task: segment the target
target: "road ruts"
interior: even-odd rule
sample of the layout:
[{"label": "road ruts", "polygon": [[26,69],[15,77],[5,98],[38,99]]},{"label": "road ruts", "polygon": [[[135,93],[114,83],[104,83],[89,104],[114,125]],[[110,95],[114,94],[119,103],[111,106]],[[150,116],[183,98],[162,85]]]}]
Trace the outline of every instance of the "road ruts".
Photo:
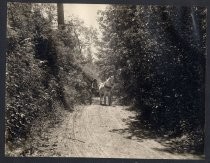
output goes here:
[{"label": "road ruts", "polygon": [[[129,131],[129,127],[127,122],[131,120],[137,114],[133,111],[131,111],[122,106],[102,106],[96,103],[95,104],[84,106],[78,106],[73,113],[67,112],[62,124],[58,127],[53,129],[48,136],[48,144],[53,144],[52,153],[57,154],[57,156],[68,157],[85,157],[108,158],[128,158],[151,159],[200,159],[199,157],[189,154],[174,154],[164,151],[165,147],[154,139],[147,138],[143,138],[139,139],[136,137],[131,135]],[[47,156],[44,153],[43,156]]]}]

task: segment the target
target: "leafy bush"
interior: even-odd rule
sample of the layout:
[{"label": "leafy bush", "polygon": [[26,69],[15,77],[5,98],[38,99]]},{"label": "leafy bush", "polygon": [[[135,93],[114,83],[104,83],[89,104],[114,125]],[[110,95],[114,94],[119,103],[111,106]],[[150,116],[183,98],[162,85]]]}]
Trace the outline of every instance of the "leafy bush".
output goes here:
[{"label": "leafy bush", "polygon": [[[206,43],[206,8],[198,7],[194,7],[190,8],[186,7],[158,6],[135,6],[113,5],[100,13],[99,22],[103,31],[103,39],[99,46],[99,55],[101,58],[98,63],[101,69],[102,78],[106,78],[112,74],[118,75],[119,81],[119,91],[127,103],[134,104],[138,109],[141,114],[141,120],[146,123],[155,130],[167,134],[171,133],[174,135],[190,134],[192,145],[198,139],[203,141],[205,102],[204,104],[205,91],[204,91]],[[105,61],[105,65],[101,64]]]},{"label": "leafy bush", "polygon": [[23,139],[27,139],[30,134],[31,127],[36,120],[49,115],[49,113],[56,113],[58,103],[66,109],[72,110],[74,105],[80,103],[87,103],[90,96],[89,88],[91,83],[92,77],[86,74],[78,63],[80,61],[75,57],[78,53],[78,47],[77,43],[78,37],[74,33],[71,26],[67,26],[65,30],[59,29],[53,29],[55,17],[54,13],[55,9],[53,5],[22,3],[8,3],[8,31],[7,35],[8,41],[6,75],[6,141],[14,144]]}]

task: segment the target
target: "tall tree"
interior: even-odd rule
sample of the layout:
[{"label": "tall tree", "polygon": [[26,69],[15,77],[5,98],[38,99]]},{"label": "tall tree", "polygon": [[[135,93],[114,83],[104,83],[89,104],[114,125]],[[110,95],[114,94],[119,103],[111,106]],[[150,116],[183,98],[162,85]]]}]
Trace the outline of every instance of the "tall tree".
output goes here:
[{"label": "tall tree", "polygon": [[63,30],[64,28],[64,16],[63,3],[57,3],[57,12],[58,20],[57,18],[58,22],[58,26],[60,29],[60,26]]}]

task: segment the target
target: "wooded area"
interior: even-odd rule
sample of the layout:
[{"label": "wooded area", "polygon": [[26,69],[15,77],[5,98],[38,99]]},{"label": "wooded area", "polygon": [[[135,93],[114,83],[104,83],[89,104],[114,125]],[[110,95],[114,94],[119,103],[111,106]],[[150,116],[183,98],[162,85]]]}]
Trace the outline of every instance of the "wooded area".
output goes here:
[{"label": "wooded area", "polygon": [[[130,105],[139,112],[139,121],[149,130],[163,136],[175,137],[183,135],[187,135],[187,146],[203,154],[204,146],[205,102],[205,81],[206,47],[207,9],[203,7],[146,6],[134,5],[111,5],[105,10],[99,12],[98,22],[102,31],[102,39],[100,40],[95,29],[86,27],[81,20],[74,18],[64,24],[65,28],[56,28],[57,18],[57,10],[56,5],[47,4],[15,3],[8,3],[7,39],[8,43],[6,69],[6,138],[7,144],[20,144],[29,137],[32,124],[44,117],[55,114],[61,108],[73,111],[74,105],[89,103],[91,96],[90,86],[93,79],[105,81],[111,75],[116,75],[117,83],[115,94],[121,105]],[[90,49],[93,45],[97,47],[97,55],[98,59],[94,65]],[[62,16],[59,23],[63,24]],[[85,50],[86,56],[82,55]],[[98,76],[98,68],[100,73]]]},{"label": "wooded area", "polygon": [[103,31],[103,39],[99,44],[99,57],[104,59],[99,60],[98,64],[101,68],[101,76],[106,77],[113,74],[118,74],[119,81],[118,90],[118,96],[121,96],[121,101],[125,104],[133,104],[138,110],[140,114],[138,119],[148,128],[155,131],[161,135],[178,136],[185,134],[189,137],[187,144],[199,149],[203,150],[204,146],[205,102],[205,76],[206,42],[206,19],[207,9],[202,7],[184,7],[162,6],[131,6],[115,5],[104,11],[100,12],[99,22]]},{"label": "wooded area", "polygon": [[56,5],[47,4],[13,3],[8,3],[8,20],[7,37],[8,41],[6,79],[6,142],[22,144],[21,143],[30,136],[31,127],[37,120],[40,124],[39,120],[51,114],[55,114],[55,118],[58,107],[59,106],[72,111],[75,104],[85,104],[89,102],[91,96],[90,87],[93,77],[94,70],[91,72],[84,68],[87,64],[92,65],[92,61],[81,54],[81,50],[88,48],[87,44],[91,42],[87,39],[80,40],[78,36],[85,32],[87,37],[94,36],[94,31],[83,26],[79,20],[73,19],[65,25],[65,29],[55,28],[57,21]]}]

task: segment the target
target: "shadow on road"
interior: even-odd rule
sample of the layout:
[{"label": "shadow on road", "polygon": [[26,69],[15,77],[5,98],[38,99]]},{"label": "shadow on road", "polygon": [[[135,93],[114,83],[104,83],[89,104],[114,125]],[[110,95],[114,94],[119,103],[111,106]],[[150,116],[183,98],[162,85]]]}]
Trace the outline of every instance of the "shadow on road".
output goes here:
[{"label": "shadow on road", "polygon": [[[152,139],[164,146],[164,148],[152,148],[158,151],[169,152],[167,153],[178,154],[193,154],[198,156],[202,159],[204,159],[203,152],[202,152],[204,147],[198,147],[190,145],[190,144],[186,138],[187,137],[179,137],[173,138],[163,134],[158,133],[151,129],[147,127],[139,120],[141,118],[138,115],[134,116],[130,116],[122,121],[124,122],[126,127],[123,129],[116,129],[110,130],[110,132],[117,133],[123,135],[124,135],[125,138],[130,139],[136,140],[140,142],[144,141],[146,139]],[[125,110],[134,111],[136,110],[130,109],[132,108],[128,108]]]}]

